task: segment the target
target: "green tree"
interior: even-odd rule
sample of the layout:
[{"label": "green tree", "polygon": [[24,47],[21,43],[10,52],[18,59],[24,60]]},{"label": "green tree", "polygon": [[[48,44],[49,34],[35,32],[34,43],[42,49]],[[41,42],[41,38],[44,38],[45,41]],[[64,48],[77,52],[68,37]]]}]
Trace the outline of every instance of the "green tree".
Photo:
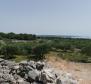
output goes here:
[{"label": "green tree", "polygon": [[82,47],[81,53],[83,53],[87,55],[87,56],[91,56],[91,45],[87,46],[83,48]]},{"label": "green tree", "polygon": [[6,35],[8,39],[14,39],[15,37],[15,33],[11,32]]},{"label": "green tree", "polygon": [[6,59],[11,59],[15,57],[14,55],[16,54],[17,50],[18,49],[14,46],[10,45],[6,45],[2,47],[1,51],[2,55],[5,55],[3,57]]},{"label": "green tree", "polygon": [[46,44],[42,44],[40,45],[39,45],[34,48],[33,49],[33,53],[35,56],[35,60],[41,60],[45,59],[45,55],[49,50],[48,46]]}]

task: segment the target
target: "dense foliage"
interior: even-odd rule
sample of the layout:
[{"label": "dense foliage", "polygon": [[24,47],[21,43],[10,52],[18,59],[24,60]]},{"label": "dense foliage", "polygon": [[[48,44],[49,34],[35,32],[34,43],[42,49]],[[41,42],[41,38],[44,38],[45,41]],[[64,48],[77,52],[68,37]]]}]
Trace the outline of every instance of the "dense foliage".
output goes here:
[{"label": "dense foliage", "polygon": [[0,32],[0,39],[11,39],[24,40],[35,40],[36,39],[36,35],[29,34],[23,33],[25,34],[22,33],[18,34],[12,33],[14,32],[6,33]]},{"label": "dense foliage", "polygon": [[[15,55],[21,56],[21,55],[25,56],[29,59],[33,59],[32,58],[36,60],[40,60],[45,59],[45,54],[46,54],[51,51],[53,52],[57,52],[59,57],[60,56],[62,59],[71,60],[69,61],[84,62],[91,62],[91,40],[89,39],[78,39],[70,38],[54,37],[55,38],[51,37],[45,37],[47,38],[42,37],[38,37],[34,36],[32,40],[31,35],[31,34],[16,34],[12,33],[6,34],[0,33],[0,37],[3,39],[0,41],[0,53],[1,57],[3,57],[7,59],[15,58],[17,56]],[[10,39],[15,39],[18,41],[13,41]],[[30,40],[29,37],[30,39],[31,37],[31,41],[27,41]],[[17,39],[16,36],[19,36]],[[26,41],[21,41],[24,40]],[[28,36],[30,35],[30,37]],[[8,39],[5,39],[6,38]]]}]

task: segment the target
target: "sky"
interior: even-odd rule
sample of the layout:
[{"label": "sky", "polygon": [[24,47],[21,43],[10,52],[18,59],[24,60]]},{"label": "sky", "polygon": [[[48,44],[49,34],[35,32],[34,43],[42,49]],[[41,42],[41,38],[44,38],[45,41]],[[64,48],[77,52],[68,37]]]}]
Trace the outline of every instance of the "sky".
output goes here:
[{"label": "sky", "polygon": [[24,33],[28,33],[42,35],[72,35],[77,36],[90,36],[91,38],[91,0],[0,0],[0,32],[7,32]]}]

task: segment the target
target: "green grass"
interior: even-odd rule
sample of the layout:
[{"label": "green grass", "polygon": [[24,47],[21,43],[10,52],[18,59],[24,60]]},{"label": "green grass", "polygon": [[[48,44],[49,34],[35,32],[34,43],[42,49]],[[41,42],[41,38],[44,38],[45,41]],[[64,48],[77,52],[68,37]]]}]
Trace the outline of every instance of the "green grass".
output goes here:
[{"label": "green grass", "polygon": [[79,62],[87,63],[88,61],[88,56],[85,55],[77,52],[66,52],[64,53],[60,53],[59,56],[63,59],[70,61]]},{"label": "green grass", "polygon": [[16,62],[19,62],[24,60],[28,60],[27,56],[19,55],[15,55],[17,56],[13,59],[12,60]]}]

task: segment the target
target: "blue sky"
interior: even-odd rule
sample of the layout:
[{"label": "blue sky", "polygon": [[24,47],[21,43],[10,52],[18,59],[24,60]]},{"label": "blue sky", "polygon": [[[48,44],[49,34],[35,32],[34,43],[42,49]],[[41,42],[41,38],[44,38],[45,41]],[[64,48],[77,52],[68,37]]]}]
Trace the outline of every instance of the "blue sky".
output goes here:
[{"label": "blue sky", "polygon": [[41,34],[62,35],[71,35],[86,36],[90,36],[91,38],[91,0],[0,0],[0,32],[7,32],[24,33]]}]

